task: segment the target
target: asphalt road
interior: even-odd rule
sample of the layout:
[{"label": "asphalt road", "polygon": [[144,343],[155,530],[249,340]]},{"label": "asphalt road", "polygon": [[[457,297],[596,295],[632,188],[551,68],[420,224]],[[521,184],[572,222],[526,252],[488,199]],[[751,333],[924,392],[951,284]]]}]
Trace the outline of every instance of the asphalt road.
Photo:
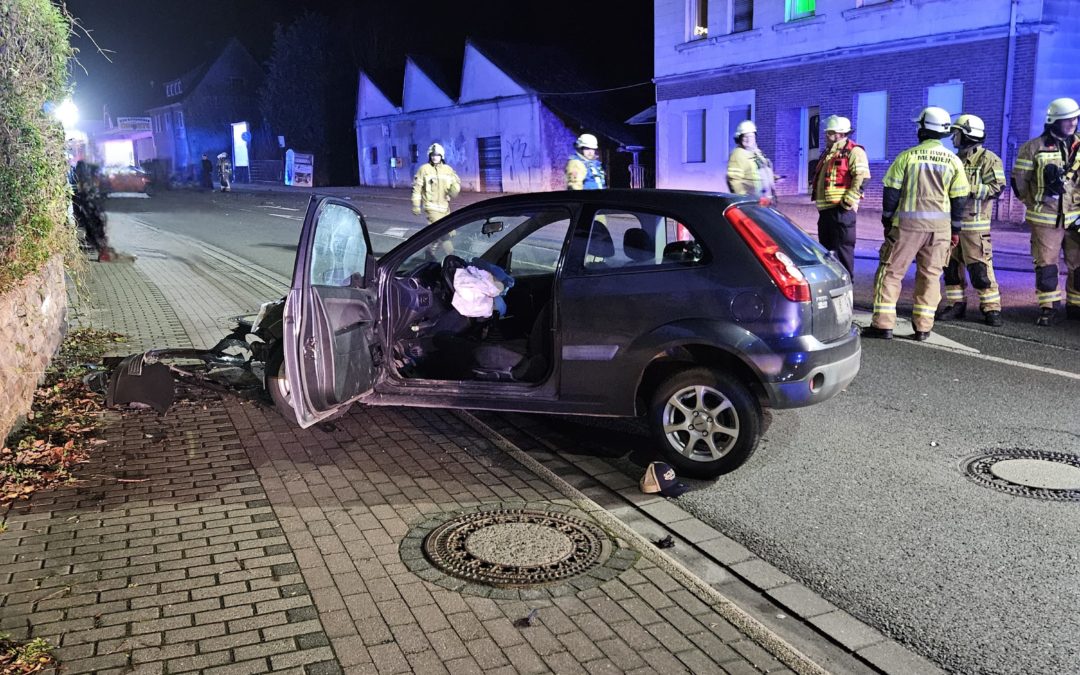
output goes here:
[{"label": "asphalt road", "polygon": [[[775,412],[758,452],[740,470],[711,482],[697,482],[678,504],[846,610],[950,670],[967,673],[1080,673],[1080,536],[1080,502],[1051,502],[1007,495],[975,484],[960,471],[963,459],[991,449],[1028,448],[1080,455],[1080,322],[1065,322],[1048,329],[1035,327],[1030,272],[1001,272],[1006,325],[998,330],[982,326],[972,305],[973,320],[939,325],[934,331],[954,344],[864,341],[862,372],[844,394],[811,409]],[[154,227],[202,240],[281,274],[290,274],[306,196],[291,194],[215,194],[178,192],[138,200],[110,199],[109,209],[128,213]],[[546,416],[549,428],[573,432],[589,452],[607,457],[636,479],[652,452],[643,430],[634,422]],[[359,202],[370,223],[377,253],[386,250],[423,224],[409,213],[406,193],[382,193]],[[866,256],[857,262],[856,305],[869,306],[873,261]],[[903,296],[910,303],[910,276]]]}]

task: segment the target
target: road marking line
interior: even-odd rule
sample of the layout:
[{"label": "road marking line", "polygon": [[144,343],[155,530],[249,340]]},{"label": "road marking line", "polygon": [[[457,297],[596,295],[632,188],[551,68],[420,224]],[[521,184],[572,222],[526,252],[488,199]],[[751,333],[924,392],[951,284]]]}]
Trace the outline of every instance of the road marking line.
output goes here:
[{"label": "road marking line", "polygon": [[[905,340],[905,342],[924,347],[973,357],[987,361],[1059,376],[1069,379],[1080,381],[1080,373],[1071,372],[982,353],[978,350],[946,338],[935,333],[931,333],[930,340],[920,343]],[[869,326],[870,313],[863,311],[855,311],[855,322],[859,325],[864,327]],[[897,326],[903,325],[910,326],[910,320],[897,318]],[[899,335],[909,335],[910,331],[905,333],[895,333]]]},{"label": "road marking line", "polygon": [[[975,354],[981,353],[978,349],[968,346],[945,337],[932,331],[929,338],[924,344],[935,344],[956,351]],[[894,335],[901,337],[908,337],[914,334],[914,330],[910,320],[898,317]],[[854,310],[853,315],[853,321],[862,328],[868,328],[871,324],[872,314],[864,310]]]},{"label": "road marking line", "polygon": [[302,221],[303,219],[298,217],[292,216],[286,214],[268,213],[265,215],[298,221]]},{"label": "road marking line", "polygon": [[301,209],[297,208],[288,207],[273,205],[257,205],[257,208],[266,208],[270,209],[270,208],[282,210],[293,211],[298,211]]}]

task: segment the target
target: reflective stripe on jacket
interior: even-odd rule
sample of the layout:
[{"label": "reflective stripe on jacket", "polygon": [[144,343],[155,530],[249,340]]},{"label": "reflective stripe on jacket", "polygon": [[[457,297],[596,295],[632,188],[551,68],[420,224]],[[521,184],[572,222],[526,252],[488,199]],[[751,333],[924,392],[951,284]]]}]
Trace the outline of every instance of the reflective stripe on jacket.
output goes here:
[{"label": "reflective stripe on jacket", "polygon": [[1001,159],[995,154],[979,144],[960,149],[957,153],[963,163],[971,189],[971,196],[965,208],[962,229],[966,231],[989,231],[994,202],[1005,186],[1005,176]]},{"label": "reflective stripe on jacket", "polygon": [[[1080,134],[1075,134],[1066,141],[1059,141],[1047,132],[1040,136],[1025,143],[1018,151],[1013,165],[1012,182],[1016,195],[1026,206],[1025,220],[1030,224],[1048,227],[1060,227],[1067,223],[1071,223],[1080,217],[1080,187],[1077,183],[1077,170],[1070,171],[1070,167],[1077,161],[1077,150],[1080,145]],[[1046,166],[1056,165],[1062,173],[1072,173],[1070,179],[1065,181],[1062,195],[1046,194]]]},{"label": "reflective stripe on jacket", "polygon": [[752,151],[737,146],[730,154],[727,170],[727,180],[730,191],[735,194],[759,196],[772,196],[774,189],[774,177],[771,163],[758,148]]},{"label": "reflective stripe on jacket", "polygon": [[430,212],[445,213],[449,211],[449,199],[457,196],[460,191],[460,179],[454,170],[443,162],[436,165],[429,162],[422,165],[415,174],[412,195],[412,204],[414,208],[418,208]]},{"label": "reflective stripe on jacket", "polygon": [[834,207],[842,202],[847,209],[856,208],[861,200],[864,185],[870,178],[868,157],[863,147],[848,138],[834,143],[817,163],[812,181],[812,197],[819,211]]},{"label": "reflective stripe on jacket", "polygon": [[937,139],[929,139],[900,153],[890,166],[883,180],[885,187],[900,190],[900,202],[892,223],[906,230],[919,231],[949,232],[951,219],[951,199],[967,197],[971,191],[964,166],[960,159]]},{"label": "reflective stripe on jacket", "polygon": [[601,162],[597,159],[588,159],[578,153],[569,158],[566,168],[567,189],[574,190],[591,189],[604,189],[606,185],[606,177]]}]

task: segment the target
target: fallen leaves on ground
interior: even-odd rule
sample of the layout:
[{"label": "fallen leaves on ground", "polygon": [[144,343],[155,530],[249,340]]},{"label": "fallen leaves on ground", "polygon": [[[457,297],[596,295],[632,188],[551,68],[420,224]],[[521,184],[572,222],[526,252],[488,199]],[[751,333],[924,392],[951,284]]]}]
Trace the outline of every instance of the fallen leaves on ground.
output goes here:
[{"label": "fallen leaves on ground", "polygon": [[11,642],[5,634],[0,634],[0,675],[21,675],[40,672],[54,668],[57,664],[51,653],[52,647],[47,641],[40,638],[36,638],[25,643]]},{"label": "fallen leaves on ground", "polygon": [[94,437],[101,422],[102,398],[88,389],[83,380],[110,345],[125,340],[121,334],[90,329],[78,329],[69,333],[46,373],[44,382],[35,392],[31,410],[24,425],[15,431],[0,450],[0,504],[27,498],[37,489],[70,480],[72,466],[87,461],[91,448],[103,441]]}]

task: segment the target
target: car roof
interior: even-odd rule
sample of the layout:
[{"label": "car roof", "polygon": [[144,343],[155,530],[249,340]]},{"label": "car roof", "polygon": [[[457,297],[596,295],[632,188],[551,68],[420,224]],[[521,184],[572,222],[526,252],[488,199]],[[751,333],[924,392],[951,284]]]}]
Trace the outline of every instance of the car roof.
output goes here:
[{"label": "car roof", "polygon": [[606,189],[602,190],[567,190],[504,195],[474,203],[470,208],[478,206],[510,206],[521,203],[552,203],[561,204],[571,202],[587,204],[600,203],[609,204],[613,202],[627,206],[637,206],[670,207],[685,206],[691,203],[697,206],[709,206],[725,208],[730,204],[752,202],[752,198],[727,193],[668,189]]}]

